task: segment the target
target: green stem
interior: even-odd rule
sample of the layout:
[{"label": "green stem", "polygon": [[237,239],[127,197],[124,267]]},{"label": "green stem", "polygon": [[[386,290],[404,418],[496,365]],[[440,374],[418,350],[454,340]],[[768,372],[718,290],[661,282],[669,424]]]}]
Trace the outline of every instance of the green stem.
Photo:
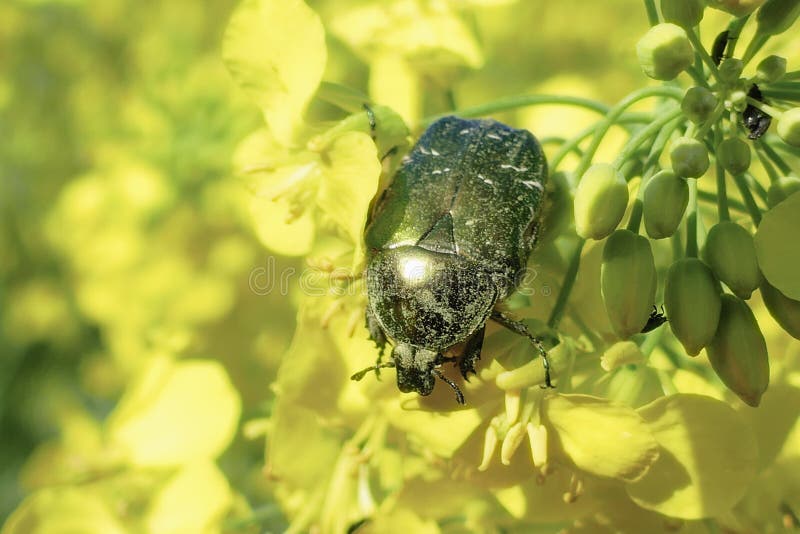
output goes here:
[{"label": "green stem", "polygon": [[626,143],[613,163],[614,167],[619,168],[639,147],[643,142],[658,132],[668,123],[681,116],[682,112],[680,108],[676,108],[669,113],[663,116],[644,128],[635,133]]},{"label": "green stem", "polygon": [[693,28],[685,28],[687,35],[695,50],[699,54],[705,65],[710,71],[715,80],[721,83],[717,66],[704,47],[695,29]]},{"label": "green stem", "polygon": [[751,97],[747,97],[747,103],[766,113],[770,115],[774,118],[779,119],[783,112],[783,111],[762,102]]},{"label": "green stem", "polygon": [[747,172],[744,175],[749,188],[756,193],[763,203],[765,205],[767,205],[767,191],[755,178],[751,173]]},{"label": "green stem", "polygon": [[[597,122],[586,128],[580,132],[574,137],[563,145],[550,161],[551,170],[557,169],[566,155],[571,152],[578,150],[577,146],[588,137],[594,133],[602,126],[602,122]],[[653,119],[650,114],[631,113],[623,115],[619,119],[618,124],[639,123],[644,122],[648,123]]]},{"label": "green stem", "polygon": [[[772,165],[769,160],[762,152],[762,150],[756,149],[756,153],[769,178],[770,182],[773,183],[779,180],[779,176],[775,169]],[[758,147],[759,145],[755,145]]]},{"label": "green stem", "polygon": [[648,18],[648,22],[651,27],[657,25],[659,22],[659,18],[658,14],[654,0],[644,0],[644,3]]},{"label": "green stem", "polygon": [[555,304],[548,320],[548,326],[555,330],[558,326],[564,314],[569,297],[574,285],[575,280],[579,269],[582,250],[586,242],[584,238],[579,238],[569,264]]},{"label": "green stem", "polygon": [[697,180],[691,178],[687,179],[690,196],[689,205],[689,212],[687,218],[687,224],[686,226],[687,232],[686,257],[692,258],[696,258],[698,254],[697,237],[697,208],[698,204],[697,185]]},{"label": "green stem", "polygon": [[673,261],[677,261],[683,257],[683,247],[681,241],[680,232],[675,231],[670,239],[672,251]]},{"label": "green stem", "polygon": [[[728,202],[724,167],[722,165],[718,157],[716,159],[715,166],[716,170],[717,202],[718,217],[720,221],[730,221],[730,216]],[[715,144],[717,147],[721,143],[723,135],[721,125],[715,129]]]},{"label": "green stem", "polygon": [[[698,201],[715,204],[718,206],[718,197],[716,193],[708,191],[703,191],[698,189]],[[736,199],[727,198],[727,207],[731,210],[744,214],[748,213],[744,204]]]},{"label": "green stem", "polygon": [[603,138],[611,127],[625,111],[629,107],[633,104],[643,99],[650,97],[660,97],[671,98],[680,101],[683,97],[683,90],[680,88],[663,85],[661,86],[649,87],[640,89],[629,94],[613,107],[607,114],[604,120],[600,124],[590,145],[587,149],[584,155],[575,171],[575,176],[579,178],[583,175],[590,165],[593,157]]},{"label": "green stem", "polygon": [[800,70],[786,72],[782,78],[783,81],[787,81],[800,80]]},{"label": "green stem", "polygon": [[501,99],[481,105],[464,108],[423,118],[420,122],[420,126],[426,127],[440,118],[447,115],[454,114],[464,117],[477,117],[534,105],[563,105],[580,107],[594,111],[600,114],[606,114],[609,110],[608,106],[599,102],[585,98],[561,95],[519,95]]},{"label": "green stem", "polygon": [[720,100],[712,113],[711,117],[702,124],[702,125],[697,131],[694,136],[696,140],[702,140],[706,136],[708,132],[719,120],[725,110],[724,101]]},{"label": "green stem", "polygon": [[791,168],[785,161],[772,147],[769,143],[762,139],[757,143],[758,148],[760,146],[769,158],[779,169],[784,175],[788,175],[792,172]]},{"label": "green stem", "polygon": [[744,204],[755,226],[760,225],[761,213],[754,200],[743,175],[739,174],[733,176],[735,182],[744,202]]},{"label": "green stem", "polygon": [[742,28],[746,23],[750,17],[750,13],[731,22],[728,27],[728,38],[727,53],[729,57],[735,57],[735,51]]},{"label": "green stem", "polygon": [[773,100],[784,101],[790,103],[795,103],[800,102],[800,91],[794,89],[790,89],[770,87],[767,87],[762,90],[762,94],[765,98],[769,98]]}]

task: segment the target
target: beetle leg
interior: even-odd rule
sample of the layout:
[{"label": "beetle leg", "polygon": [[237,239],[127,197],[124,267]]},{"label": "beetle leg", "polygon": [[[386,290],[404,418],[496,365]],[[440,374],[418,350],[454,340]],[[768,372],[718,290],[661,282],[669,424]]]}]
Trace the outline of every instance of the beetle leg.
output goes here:
[{"label": "beetle leg", "polygon": [[477,331],[468,339],[461,358],[458,363],[460,371],[465,380],[469,381],[468,373],[476,374],[475,367],[475,362],[480,359],[484,337],[485,329],[485,325]]},{"label": "beetle leg", "polygon": [[376,363],[376,375],[380,376],[377,369],[380,368],[387,340],[386,336],[377,320],[372,312],[370,307],[367,305],[365,314],[366,322],[366,327],[369,333],[370,339],[374,341],[379,351],[379,355]]},{"label": "beetle leg", "polygon": [[554,388],[551,382],[550,365],[546,352],[539,338],[530,333],[527,327],[523,322],[510,318],[502,312],[496,310],[492,312],[491,319],[512,331],[520,335],[527,337],[534,345],[537,349],[541,357],[545,373],[545,384],[541,387],[546,388]]}]

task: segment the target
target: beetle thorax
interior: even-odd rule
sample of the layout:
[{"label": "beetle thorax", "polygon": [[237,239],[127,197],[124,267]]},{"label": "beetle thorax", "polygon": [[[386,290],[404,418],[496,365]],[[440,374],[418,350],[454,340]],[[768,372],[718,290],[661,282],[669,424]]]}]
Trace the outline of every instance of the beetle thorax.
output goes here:
[{"label": "beetle thorax", "polygon": [[372,257],[367,270],[367,284],[370,308],[386,333],[394,340],[435,351],[443,350],[465,339],[484,324],[490,314],[498,295],[491,275],[474,262],[456,254],[433,252],[414,245],[380,251]]}]

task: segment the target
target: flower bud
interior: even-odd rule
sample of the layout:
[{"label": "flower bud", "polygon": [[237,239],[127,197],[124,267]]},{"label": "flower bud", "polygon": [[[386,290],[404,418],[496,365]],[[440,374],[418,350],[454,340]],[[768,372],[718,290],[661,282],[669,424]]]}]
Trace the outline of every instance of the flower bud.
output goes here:
[{"label": "flower bud", "polygon": [[757,66],[756,75],[759,83],[773,83],[781,79],[786,72],[787,62],[786,58],[775,55],[770,55],[762,60]]},{"label": "flower bud", "polygon": [[623,339],[640,332],[647,322],[655,299],[656,275],[654,260],[649,242],[646,238],[625,229],[615,231],[608,239],[604,247],[601,268],[601,292],[606,311],[615,333]]},{"label": "flower bud", "polygon": [[665,81],[674,79],[677,75],[691,65],[694,59],[694,52],[685,31],[677,25],[669,23],[662,23],[654,26],[639,40],[636,46],[638,58],[641,66],[646,75],[654,79]]},{"label": "flower bud", "polygon": [[793,176],[783,176],[774,182],[770,184],[767,194],[767,205],[771,208],[787,198],[787,197],[800,190],[800,178]]},{"label": "flower bud", "polygon": [[776,35],[785,31],[790,27],[800,14],[800,0],[767,0],[759,10],[756,16],[757,26],[757,34],[768,35]]},{"label": "flower bud", "polygon": [[673,235],[681,221],[689,200],[689,188],[686,181],[678,177],[670,170],[662,170],[651,178],[647,183],[643,194],[643,211],[645,227],[648,235],[654,239],[660,239]]},{"label": "flower bud", "polygon": [[710,90],[703,87],[696,86],[689,89],[686,93],[681,104],[681,108],[685,116],[695,123],[700,124],[710,119],[713,112],[718,102],[717,98]]},{"label": "flower bud", "polygon": [[664,294],[664,302],[671,330],[690,356],[695,356],[713,339],[718,323],[721,303],[720,298],[720,287],[711,270],[707,265],[697,258],[683,258],[673,263],[668,270]]},{"label": "flower bud", "polygon": [[681,137],[673,142],[670,153],[671,166],[676,175],[683,178],[697,178],[703,175],[707,170],[710,164],[708,152],[703,143],[695,139],[688,137]]},{"label": "flower bud", "polygon": [[800,301],[795,300],[787,297],[764,279],[760,287],[761,296],[770,314],[781,327],[794,338],[800,340]]},{"label": "flower bud", "polygon": [[574,203],[574,211],[576,231],[581,237],[599,240],[606,237],[614,231],[624,215],[628,200],[628,190],[627,185],[621,173],[610,164],[599,163],[592,166],[585,172],[576,189]]},{"label": "flower bud", "polygon": [[777,127],[778,135],[788,144],[795,147],[800,147],[800,107],[795,107],[783,113],[779,119]]},{"label": "flower bud", "polygon": [[703,252],[704,259],[718,278],[724,283],[739,297],[743,299],[749,299],[752,293],[758,286],[761,281],[761,275],[758,265],[753,237],[747,230],[735,223],[728,221],[722,221],[711,228],[707,236]]},{"label": "flower bud", "polygon": [[745,91],[740,89],[731,91],[725,106],[731,108],[735,111],[741,113],[745,111],[748,107],[747,99],[748,95]]},{"label": "flower bud", "polygon": [[718,70],[721,81],[728,84],[735,84],[739,79],[743,70],[744,64],[740,59],[734,58],[725,58],[719,66]]},{"label": "flower bud", "polygon": [[691,28],[699,24],[703,17],[703,12],[705,7],[702,0],[661,0],[661,12],[665,21],[669,23],[673,23],[685,28]]},{"label": "flower bud", "polygon": [[749,168],[751,161],[751,155],[750,146],[744,141],[737,137],[724,139],[716,148],[716,157],[724,169],[731,174],[735,176],[742,174]]},{"label": "flower bud", "polygon": [[729,13],[737,17],[741,17],[751,13],[763,4],[765,0],[706,0],[709,7]]},{"label": "flower bud", "polygon": [[716,373],[726,386],[749,405],[755,407],[759,405],[761,396],[768,386],[769,378],[769,363],[766,342],[750,307],[742,300],[732,295],[726,294],[721,296],[722,302],[718,328],[707,350],[709,360]]}]

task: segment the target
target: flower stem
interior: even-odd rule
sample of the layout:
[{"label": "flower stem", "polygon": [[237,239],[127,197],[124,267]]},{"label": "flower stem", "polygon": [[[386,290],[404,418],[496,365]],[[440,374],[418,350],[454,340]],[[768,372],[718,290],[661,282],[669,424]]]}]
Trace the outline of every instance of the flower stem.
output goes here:
[{"label": "flower stem", "polygon": [[734,175],[733,177],[742,198],[745,206],[755,226],[759,226],[761,219],[761,212],[757,206],[744,177],[745,176],[741,175]]},{"label": "flower stem", "polygon": [[658,14],[654,0],[644,0],[644,3],[648,18],[649,25],[652,27],[659,23],[659,18]]},{"label": "flower stem", "polygon": [[686,256],[690,258],[696,258],[698,254],[697,237],[698,198],[697,191],[697,180],[690,178],[687,180],[689,187],[690,200],[689,201],[689,213],[687,217],[687,222],[686,229],[687,233]]},{"label": "flower stem", "polygon": [[585,239],[579,238],[574,250],[558,295],[557,300],[548,320],[548,326],[553,329],[557,328],[564,314],[569,297],[574,285],[580,264],[581,254],[586,241]]},{"label": "flower stem", "polygon": [[635,133],[628,141],[618,155],[613,164],[617,169],[621,166],[645,140],[657,133],[668,123],[680,116],[682,112],[680,108],[676,108],[669,113],[658,119],[643,129]]},{"label": "flower stem", "polygon": [[684,28],[690,41],[695,49],[695,51],[699,54],[705,65],[710,71],[715,80],[721,83],[717,66],[704,47],[697,33],[694,28]]},{"label": "flower stem", "polygon": [[[769,158],[779,169],[785,176],[793,172],[791,168],[781,156],[773,149],[771,145],[762,138],[757,145],[762,148],[764,152]],[[771,181],[774,181],[771,176],[770,177]]]},{"label": "flower stem", "polygon": [[454,114],[464,117],[477,117],[534,105],[563,105],[580,107],[594,111],[600,114],[606,114],[609,110],[608,106],[599,102],[586,98],[562,95],[519,95],[493,101],[485,104],[464,108],[423,118],[420,122],[420,126],[426,127],[443,116]]},{"label": "flower stem", "polygon": [[[715,165],[716,170],[717,204],[718,217],[720,221],[730,221],[730,214],[728,204],[727,192],[724,168],[718,158],[716,158]],[[714,131],[715,135],[715,145],[719,146],[723,137],[722,128],[720,124]]]},{"label": "flower stem", "polygon": [[624,98],[612,108],[608,112],[604,120],[599,124],[594,137],[575,171],[575,176],[579,178],[583,175],[590,165],[593,158],[603,138],[614,123],[615,124],[624,111],[633,104],[648,97],[659,97],[671,98],[680,101],[683,97],[683,90],[680,88],[663,85],[661,86],[649,87],[640,89],[631,93]]}]

